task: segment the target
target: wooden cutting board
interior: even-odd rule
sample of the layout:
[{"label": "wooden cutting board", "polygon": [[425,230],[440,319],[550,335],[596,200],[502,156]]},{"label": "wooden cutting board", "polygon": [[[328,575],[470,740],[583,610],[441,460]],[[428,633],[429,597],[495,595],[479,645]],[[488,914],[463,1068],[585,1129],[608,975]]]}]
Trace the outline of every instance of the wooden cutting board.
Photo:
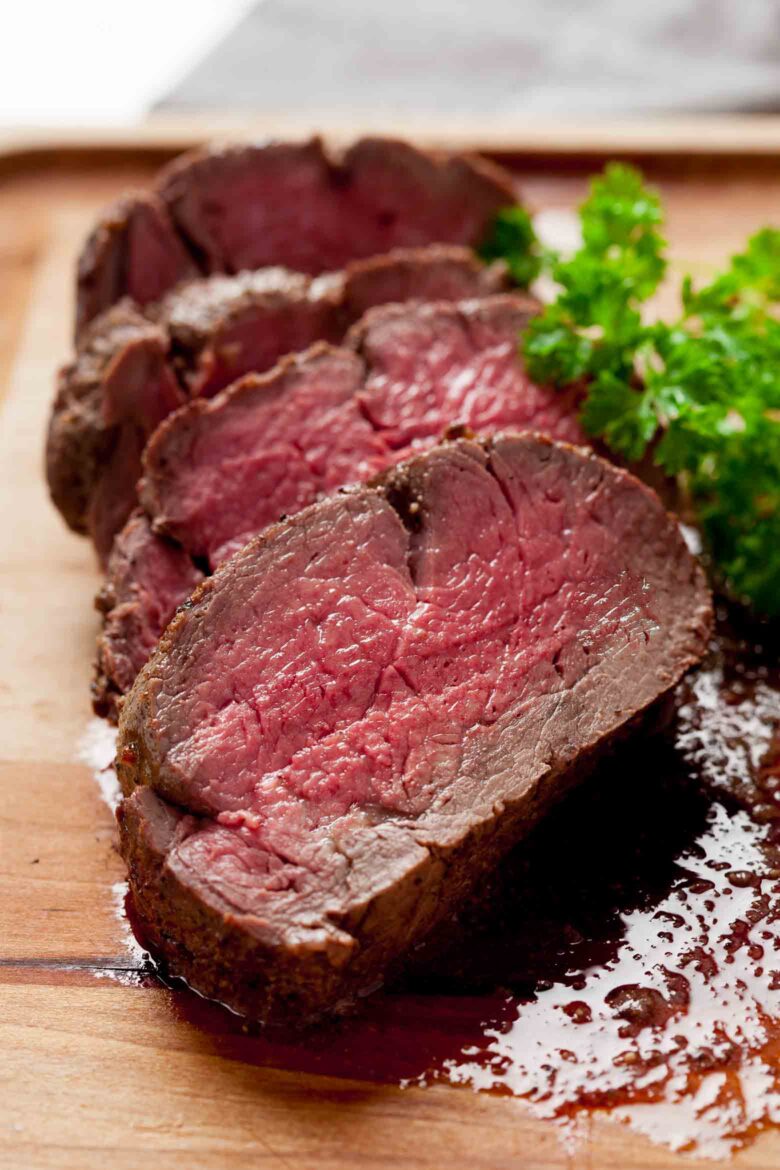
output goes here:
[{"label": "wooden cutting board", "polygon": [[[69,354],[74,257],[97,209],[128,185],[143,183],[170,153],[212,134],[308,129],[269,119],[251,124],[157,123],[131,133],[7,140],[0,161],[0,375],[4,385],[0,426],[0,515],[4,549],[0,574],[0,720],[0,1166],[13,1170],[45,1168],[199,1170],[246,1167],[387,1168],[631,1170],[710,1165],[657,1147],[604,1117],[588,1118],[578,1147],[566,1151],[553,1125],[533,1119],[520,1101],[441,1086],[421,1090],[261,1066],[252,1041],[216,1013],[204,1029],[182,1008],[181,993],[126,978],[137,965],[126,949],[113,888],[124,877],[111,817],[88,767],[78,761],[77,746],[90,719],[88,688],[97,619],[91,604],[99,579],[87,544],[66,531],[48,501],[42,473],[42,446],[54,369]],[[707,120],[693,123],[547,127],[424,125],[392,128],[435,143],[484,145],[516,167],[529,200],[543,208],[571,209],[583,196],[585,177],[612,156],[637,158],[664,191],[673,253],[681,264],[702,275],[764,222],[780,223],[780,123],[774,119]],[[764,1136],[734,1159],[734,1166],[764,1170],[780,1165],[780,1132]],[[426,1013],[425,1003],[397,1000],[392,1010],[407,1034]],[[377,1030],[376,1045],[393,1044],[393,1030]],[[359,129],[330,123],[336,134]]]}]

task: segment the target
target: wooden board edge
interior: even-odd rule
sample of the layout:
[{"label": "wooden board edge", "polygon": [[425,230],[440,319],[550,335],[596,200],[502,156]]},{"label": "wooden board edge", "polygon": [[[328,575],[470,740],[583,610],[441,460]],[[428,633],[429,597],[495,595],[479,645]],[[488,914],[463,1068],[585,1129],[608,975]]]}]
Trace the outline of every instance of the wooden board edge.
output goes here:
[{"label": "wooden board edge", "polygon": [[567,159],[613,155],[638,157],[664,156],[676,159],[718,157],[780,160],[780,115],[731,115],[597,120],[541,119],[537,117],[447,118],[334,113],[300,117],[282,112],[251,115],[208,113],[156,116],[140,124],[120,127],[0,129],[0,167],[6,172],[51,164],[56,158],[74,163],[116,156],[161,159],[211,140],[240,140],[273,137],[305,137],[317,132],[337,143],[370,133],[404,136],[431,147],[482,151],[492,155]]}]

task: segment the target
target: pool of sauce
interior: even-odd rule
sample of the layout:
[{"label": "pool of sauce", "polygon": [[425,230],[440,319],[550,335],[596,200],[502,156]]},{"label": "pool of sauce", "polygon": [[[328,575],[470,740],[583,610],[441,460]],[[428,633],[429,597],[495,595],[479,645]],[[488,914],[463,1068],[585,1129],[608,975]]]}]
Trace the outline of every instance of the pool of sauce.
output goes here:
[{"label": "pool of sauce", "polygon": [[302,1037],[262,1031],[167,979],[175,1012],[221,1054],[253,1063],[356,1079],[408,1085],[444,1082],[521,1097],[535,1113],[569,1124],[584,1110],[603,1109],[672,1148],[723,1157],[780,1118],[780,678],[778,629],[747,624],[722,609],[708,660],[679,688],[676,717],[666,731],[625,745],[513,852],[486,891],[419,954],[404,984],[370,999],[356,1013]]}]

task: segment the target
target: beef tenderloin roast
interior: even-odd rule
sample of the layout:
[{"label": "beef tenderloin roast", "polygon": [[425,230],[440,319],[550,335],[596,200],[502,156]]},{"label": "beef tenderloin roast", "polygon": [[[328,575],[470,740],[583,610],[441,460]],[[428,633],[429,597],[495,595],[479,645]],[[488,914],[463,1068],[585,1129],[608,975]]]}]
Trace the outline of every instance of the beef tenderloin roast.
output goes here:
[{"label": "beef tenderloin roast", "polygon": [[656,496],[632,476],[594,455],[538,436],[506,434],[478,442],[459,439],[395,467],[374,483],[336,494],[271,527],[222,565],[179,612],[132,688],[121,715],[117,762],[124,798],[118,817],[135,909],[154,948],[196,989],[262,1021],[301,1023],[351,1002],[382,984],[436,925],[457,909],[479,881],[620,733],[673,687],[706,648],[712,610],[704,575]]}]

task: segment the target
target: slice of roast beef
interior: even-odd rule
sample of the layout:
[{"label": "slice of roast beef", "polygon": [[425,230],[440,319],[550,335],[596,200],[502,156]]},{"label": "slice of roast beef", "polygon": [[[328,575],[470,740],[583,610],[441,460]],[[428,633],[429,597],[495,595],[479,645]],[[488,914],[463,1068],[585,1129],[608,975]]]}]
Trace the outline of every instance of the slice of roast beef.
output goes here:
[{"label": "slice of roast beef", "polygon": [[276,267],[247,271],[234,276],[214,276],[185,283],[166,296],[155,309],[154,318],[167,328],[183,381],[192,397],[210,397],[245,373],[266,371],[284,354],[300,351],[319,339],[339,342],[346,328],[341,322],[340,274],[318,278]]},{"label": "slice of roast beef", "polygon": [[120,810],[121,842],[135,907],[153,947],[197,990],[259,1020],[301,1023],[366,995],[393,974],[434,926],[453,913],[504,853],[593,763],[610,742],[668,692],[705,650],[711,617],[705,577],[657,497],[630,475],[592,454],[537,437],[504,435],[491,440],[446,444],[391,471],[376,483],[333,496],[272,527],[221,566],[177,615],[125,701],[116,762],[125,798]]},{"label": "slice of roast beef", "polygon": [[[457,304],[389,306],[372,310],[350,334],[348,349],[319,344],[301,357],[286,359],[266,375],[246,378],[208,402],[199,399],[169,418],[152,439],[146,452],[142,499],[154,529],[175,539],[195,558],[212,568],[281,515],[291,514],[343,484],[365,480],[420,447],[432,446],[452,425],[488,432],[507,427],[539,430],[570,441],[586,442],[577,419],[577,394],[538,386],[528,379],[519,355],[519,336],[536,304],[521,294],[507,294]],[[102,637],[95,688],[99,710],[110,709],[125,687],[106,670],[114,658],[137,661],[138,651],[122,643],[132,632],[110,622]],[[173,604],[167,613],[155,613],[159,634],[175,612]]]},{"label": "slice of roast beef", "polygon": [[91,537],[102,560],[107,555],[114,536],[132,509],[143,446],[161,420],[187,400],[168,362],[169,341],[166,332],[143,316],[130,302],[120,302],[87,330],[75,361],[61,370],[47,436],[46,467],[51,497],[70,527]]},{"label": "slice of roast beef", "polygon": [[112,709],[117,697],[128,690],[155,647],[160,635],[183,598],[187,598],[204,577],[182,546],[153,534],[147,516],[139,511],[130,518],[114,543],[108,565],[107,581],[96,600],[97,607],[104,615],[104,628],[98,649],[98,668],[101,684],[93,686],[93,701],[96,712],[107,715]]},{"label": "slice of roast beef", "polygon": [[174,285],[197,274],[198,269],[175,229],[164,205],[153,192],[127,195],[103,214],[84,245],[78,262],[76,331],[78,336],[91,320],[121,299],[129,296],[139,307],[157,300]]},{"label": "slice of roast beef", "polygon": [[[305,348],[318,338],[338,341],[367,306],[401,298],[442,299],[486,294],[506,286],[504,266],[480,264],[470,250],[449,245],[398,251],[351,265],[343,271],[315,278],[280,268],[190,280],[142,311],[126,300],[102,315],[83,333],[76,360],[61,371],[49,432],[47,466],[53,499],[72,529],[92,535],[102,562],[109,553],[112,538],[136,506],[142,444],[163,416],[187,397],[213,394],[245,372],[270,368],[283,354]],[[148,363],[148,382],[143,381],[142,351]],[[121,411],[110,405],[121,397]]]},{"label": "slice of roast beef", "polygon": [[344,267],[353,260],[386,252],[396,247],[414,247],[438,242],[475,246],[482,241],[497,210],[518,199],[510,176],[499,167],[475,157],[427,153],[400,141],[385,139],[362,139],[344,153],[326,152],[320,139],[305,142],[216,147],[183,155],[162,172],[152,193],[126,198],[105,214],[86,244],[79,263],[77,322],[79,328],[126,295],[143,304],[157,299],[194,271],[237,273],[246,269],[280,265],[314,275]]},{"label": "slice of roast beef", "polygon": [[302,350],[318,339],[339,343],[349,327],[371,307],[392,302],[458,300],[497,292],[507,287],[506,270],[502,264],[482,265],[470,249],[449,245],[431,245],[423,248],[394,250],[388,254],[352,263],[342,270],[314,278],[282,268],[264,268],[231,276],[218,276],[189,282],[176,288],[150,314],[169,331],[174,351],[182,358],[183,376],[192,396],[211,396],[246,373],[268,370],[282,355]]},{"label": "slice of roast beef", "polygon": [[426,153],[400,140],[362,138],[343,154],[327,153],[319,138],[307,142],[228,146],[181,157],[162,174],[158,190],[178,228],[207,271],[232,272],[280,264],[312,275],[343,267],[353,259],[379,254],[397,247],[419,246],[436,242],[475,246],[481,243],[497,210],[517,200],[511,177],[500,168],[475,157]]},{"label": "slice of roast beef", "polygon": [[574,442],[586,441],[576,416],[576,396],[531,383],[519,353],[520,335],[537,304],[522,294],[504,294],[466,302],[382,307],[369,312],[348,336],[348,347],[315,346],[299,358],[283,362],[265,376],[244,378],[210,401],[196,400],[174,414],[155,434],[145,453],[141,499],[156,528],[179,540],[194,556],[206,558],[212,568],[270,523],[342,485],[364,480],[407,454],[411,446],[433,445],[451,425],[487,433],[506,427],[538,430]]}]

